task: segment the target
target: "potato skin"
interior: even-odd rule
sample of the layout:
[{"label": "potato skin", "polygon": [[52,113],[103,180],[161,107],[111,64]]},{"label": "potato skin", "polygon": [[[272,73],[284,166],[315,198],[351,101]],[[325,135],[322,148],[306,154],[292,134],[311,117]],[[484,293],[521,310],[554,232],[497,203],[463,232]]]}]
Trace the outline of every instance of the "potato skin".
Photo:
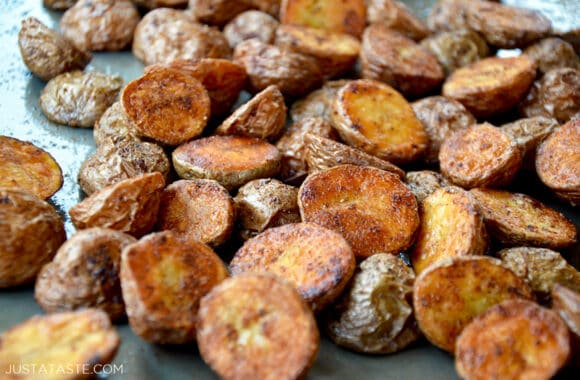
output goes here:
[{"label": "potato skin", "polygon": [[466,5],[468,4],[468,0],[439,0],[432,6],[426,19],[426,23],[429,29],[433,32],[451,31],[465,29],[469,29],[467,22]]},{"label": "potato skin", "polygon": [[383,354],[392,353],[401,350],[418,339],[421,335],[413,315],[411,300],[413,284],[415,277],[412,269],[406,266],[400,258],[389,254],[378,253],[362,261],[349,286],[339,298],[324,314],[325,318],[324,325],[327,332],[335,343],[358,352],[376,354]]},{"label": "potato skin", "polygon": [[544,74],[551,70],[566,67],[580,70],[580,59],[577,55],[572,45],[562,39],[555,37],[543,39],[527,47],[522,53],[526,55],[534,61],[540,73]]},{"label": "potato skin", "polygon": [[48,263],[54,256],[57,250],[66,239],[63,221],[53,207],[34,195],[23,190],[0,188],[0,234],[3,238],[0,244],[0,288],[7,288],[25,284],[32,282],[44,264]]},{"label": "potato skin", "polygon": [[405,180],[406,184],[416,197],[419,203],[421,202],[439,188],[451,185],[451,183],[442,175],[438,172],[427,170],[420,171],[410,171],[406,173]]},{"label": "potato skin", "polygon": [[329,122],[331,121],[330,115],[333,102],[339,90],[351,80],[340,79],[339,80],[329,81],[325,82],[322,88],[313,91],[304,97],[294,102],[291,107],[290,112],[291,119],[295,122],[299,121],[304,118],[316,117],[321,118]]},{"label": "potato skin", "polygon": [[135,4],[148,9],[163,8],[167,7],[168,8],[180,8],[184,7],[188,4],[188,0],[132,0]]},{"label": "potato skin", "polygon": [[559,315],[569,328],[571,339],[572,359],[570,364],[576,368],[580,367],[580,293],[576,292],[556,283],[551,292],[552,304],[552,309]]},{"label": "potato skin", "polygon": [[367,0],[367,20],[369,24],[380,23],[416,41],[419,41],[427,37],[430,33],[428,27],[418,18],[411,11],[405,4],[399,1],[389,0]]},{"label": "potato skin", "polygon": [[124,110],[120,101],[117,101],[110,106],[96,122],[93,129],[93,137],[97,147],[107,144],[116,143],[122,140],[139,140],[135,135],[134,128]]},{"label": "potato skin", "polygon": [[253,0],[238,0],[234,1],[226,0],[189,0],[189,8],[196,19],[206,24],[221,26],[226,24],[236,16],[241,13],[252,8],[252,4]]},{"label": "potato skin", "polygon": [[48,8],[55,10],[65,10],[73,6],[78,0],[43,0],[43,5]]},{"label": "potato skin", "polygon": [[278,20],[267,13],[255,10],[250,10],[239,14],[224,27],[223,33],[231,48],[233,49],[243,41],[250,39],[255,38],[266,44],[270,44],[274,42],[276,31],[279,25]]}]

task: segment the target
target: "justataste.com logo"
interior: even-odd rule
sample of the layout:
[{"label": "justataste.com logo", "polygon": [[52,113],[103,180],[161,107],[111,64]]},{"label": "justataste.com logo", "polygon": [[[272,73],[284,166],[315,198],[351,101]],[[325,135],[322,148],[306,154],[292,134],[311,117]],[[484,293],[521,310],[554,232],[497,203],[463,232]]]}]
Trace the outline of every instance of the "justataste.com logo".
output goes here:
[{"label": "justataste.com logo", "polygon": [[5,368],[4,373],[6,375],[22,376],[25,375],[34,375],[39,376],[43,375],[47,376],[52,375],[95,375],[104,377],[116,374],[124,374],[124,369],[123,364],[48,364],[26,363],[16,363],[14,364],[9,364],[8,368]]}]

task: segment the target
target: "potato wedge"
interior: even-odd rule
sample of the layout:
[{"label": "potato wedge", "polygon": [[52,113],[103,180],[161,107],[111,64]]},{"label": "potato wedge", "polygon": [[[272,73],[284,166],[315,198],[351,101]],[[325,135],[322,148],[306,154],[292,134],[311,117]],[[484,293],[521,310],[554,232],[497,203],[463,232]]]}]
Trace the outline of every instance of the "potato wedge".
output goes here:
[{"label": "potato wedge", "polygon": [[483,216],[479,209],[477,201],[469,192],[454,186],[439,188],[421,202],[420,213],[421,224],[419,228],[415,244],[409,255],[417,276],[430,266],[444,259],[453,257],[473,255],[485,255],[487,248],[487,233],[485,228]]},{"label": "potato wedge", "polygon": [[49,153],[30,142],[6,136],[0,136],[0,187],[5,188],[12,188],[25,190],[43,199],[48,199],[61,188],[63,183],[62,170],[57,162]]},{"label": "potato wedge", "polygon": [[476,317],[491,307],[507,299],[523,299],[534,300],[534,295],[532,290],[525,281],[503,266],[500,260],[485,256],[460,256],[443,260],[422,272],[417,278],[414,285],[413,301],[416,319],[421,330],[432,344],[453,354],[457,338],[465,327]]},{"label": "potato wedge", "polygon": [[161,193],[166,184],[160,172],[154,172],[127,179],[108,186],[86,198],[68,211],[73,223],[78,230],[93,227],[101,227],[115,229],[139,237],[151,231],[156,221],[159,207]]},{"label": "potato wedge", "polygon": [[233,229],[235,218],[234,203],[227,190],[216,181],[203,179],[196,179],[192,180],[179,180],[166,187],[162,194],[157,223],[157,229],[162,230],[170,230],[184,236],[188,239],[198,241],[216,247],[226,242],[229,238]]},{"label": "potato wedge", "polygon": [[278,173],[280,165],[280,154],[276,147],[262,140],[251,138],[235,136],[212,136],[187,143],[178,147],[172,154],[174,168],[180,177],[184,179],[214,179],[227,189],[232,190],[254,179],[261,178],[273,177]]},{"label": "potato wedge", "polygon": [[164,231],[145,236],[137,242],[128,246],[123,250],[121,258],[121,285],[131,328],[138,336],[150,342],[165,344],[180,344],[194,340],[197,327],[197,315],[201,298],[228,276],[227,269],[219,257],[205,244],[183,237],[172,231]]},{"label": "potato wedge", "polygon": [[571,290],[563,286],[556,284],[553,288],[551,293],[552,303],[552,309],[559,315],[569,328],[571,339],[572,356],[571,364],[576,368],[580,368],[580,293]]},{"label": "potato wedge", "polygon": [[406,184],[416,197],[419,203],[421,202],[441,187],[451,186],[451,183],[445,179],[445,177],[438,172],[427,170],[423,170],[421,171],[410,171],[406,173],[405,180]]},{"label": "potato wedge", "polygon": [[43,316],[35,316],[9,329],[0,336],[0,369],[4,379],[13,378],[7,375],[11,368],[27,368],[32,372],[29,377],[13,377],[18,378],[54,380],[62,380],[83,379],[94,376],[94,372],[101,369],[103,365],[111,362],[115,356],[120,343],[120,336],[112,326],[106,313],[97,309],[88,309],[80,311],[54,314]]},{"label": "potato wedge", "polygon": [[340,89],[333,103],[331,116],[332,124],[345,142],[354,147],[359,148],[370,154],[395,164],[407,163],[418,159],[424,152],[427,146],[428,138],[422,124],[416,117],[411,107],[404,97],[388,85],[372,80],[357,80],[350,82]]},{"label": "potato wedge", "polygon": [[580,68],[580,59],[576,53],[572,45],[562,39],[555,37],[549,37],[541,40],[527,47],[523,53],[533,60],[538,68],[538,71],[543,74],[554,69],[563,68],[567,67],[579,70]]},{"label": "potato wedge", "polygon": [[566,363],[570,354],[569,334],[565,324],[557,314],[532,302],[524,300],[508,300],[491,308],[468,325],[458,339],[455,351],[456,359],[455,366],[460,377],[469,380],[500,379],[551,379]]},{"label": "potato wedge", "polygon": [[303,377],[314,362],[319,348],[319,333],[312,312],[292,285],[271,274],[261,273],[248,273],[229,278],[215,288],[201,300],[197,340],[200,353],[205,362],[224,380],[245,379],[259,379],[268,380],[297,379]]},{"label": "potato wedge", "polygon": [[488,117],[506,112],[515,106],[526,94],[536,76],[536,67],[534,62],[525,55],[507,58],[494,57],[486,58],[456,70],[448,77],[444,84],[442,93],[446,97],[459,101],[478,118]]},{"label": "potato wedge", "polygon": [[134,129],[124,110],[120,101],[117,101],[110,106],[96,122],[93,129],[93,136],[95,143],[98,147],[105,144],[115,143],[121,140],[138,140],[134,133]]},{"label": "potato wedge", "polygon": [[475,188],[470,191],[476,198],[482,211],[488,231],[501,242],[508,245],[527,245],[556,248],[563,248],[573,245],[577,240],[577,233],[575,225],[562,214],[527,195],[518,193],[511,193],[507,191],[479,188]]},{"label": "potato wedge", "polygon": [[513,137],[502,130],[487,123],[470,126],[454,133],[443,142],[439,154],[440,168],[443,175],[453,183],[465,188],[482,187],[497,187],[509,184],[522,165],[522,153]]},{"label": "potato wedge", "polygon": [[340,165],[308,176],[300,188],[298,202],[303,222],[315,223],[338,232],[349,242],[357,258],[364,258],[380,252],[395,254],[410,248],[419,224],[419,218],[416,199],[412,193],[396,175],[377,168],[348,165]]},{"label": "potato wedge", "polygon": [[243,41],[254,38],[259,39],[262,43],[270,44],[274,42],[276,30],[279,25],[279,21],[275,18],[267,13],[255,10],[250,10],[239,14],[224,27],[223,33],[231,48],[233,49]]},{"label": "potato wedge", "polygon": [[350,81],[346,79],[337,80],[325,82],[322,88],[313,91],[303,98],[293,103],[290,110],[290,115],[293,121],[296,122],[304,118],[314,117],[321,118],[329,122],[331,121],[330,117],[332,105],[337,94],[340,89]]},{"label": "potato wedge", "polygon": [[271,228],[248,240],[244,244],[237,252],[230,263],[229,269],[233,276],[247,272],[271,272],[290,282],[315,312],[319,312],[332,302],[343,290],[354,273],[356,263],[354,254],[346,240],[336,232],[312,223],[295,223]]},{"label": "potato wedge", "polygon": [[412,269],[406,265],[399,257],[388,254],[378,253],[362,261],[349,286],[334,304],[325,313],[324,325],[331,339],[338,345],[363,353],[380,354],[393,353],[401,350],[418,339],[421,334],[414,319],[411,299],[415,276]]},{"label": "potato wedge", "polygon": [[403,2],[392,0],[367,0],[367,20],[369,24],[378,23],[383,24],[389,28],[394,30],[416,41],[419,41],[427,37],[430,33],[428,27],[416,16],[412,12]]}]

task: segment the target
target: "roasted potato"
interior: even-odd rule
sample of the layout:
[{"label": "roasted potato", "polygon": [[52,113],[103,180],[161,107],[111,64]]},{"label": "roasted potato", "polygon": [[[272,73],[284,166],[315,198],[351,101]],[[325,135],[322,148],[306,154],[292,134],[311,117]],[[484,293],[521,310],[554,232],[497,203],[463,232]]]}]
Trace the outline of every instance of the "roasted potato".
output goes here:
[{"label": "roasted potato", "polygon": [[40,96],[39,104],[42,112],[51,121],[73,127],[92,128],[95,123],[110,106],[116,101],[123,84],[122,78],[95,71],[84,72],[80,71],[72,71],[56,76],[47,83]]},{"label": "roasted potato", "polygon": [[321,118],[329,122],[331,121],[330,116],[332,105],[338,91],[350,81],[342,78],[341,80],[338,80],[325,82],[322,88],[315,90],[303,98],[293,103],[290,110],[290,116],[294,122],[300,121],[301,119],[313,117]]},{"label": "roasted potato", "polygon": [[133,243],[137,240],[131,236],[118,231],[102,228],[92,228],[77,232],[59,248],[52,262],[45,265],[39,273],[35,285],[35,299],[44,310],[49,313],[62,312],[94,307],[105,311],[113,321],[118,321],[125,316],[125,305],[122,298],[119,275],[121,256],[121,252],[125,246]]},{"label": "roasted potato", "polygon": [[227,190],[216,181],[203,179],[179,180],[166,187],[162,194],[157,223],[157,229],[162,230],[170,230],[182,235],[188,239],[198,241],[216,247],[226,242],[232,231],[235,219],[234,203]]},{"label": "roasted potato", "polygon": [[148,9],[163,8],[182,8],[188,4],[188,0],[131,0],[136,4],[140,6]]},{"label": "roasted potato", "polygon": [[419,97],[435,89],[446,78],[443,69],[433,54],[409,38],[381,24],[373,24],[366,28],[363,36],[360,57],[361,74],[363,78],[382,81],[396,88],[407,97]]},{"label": "roasted potato", "polygon": [[279,25],[278,20],[267,13],[255,10],[249,10],[238,15],[223,28],[223,33],[229,44],[232,49],[242,42],[246,40],[255,38],[266,44],[270,44],[274,42],[276,31]]},{"label": "roasted potato", "polygon": [[405,180],[406,184],[416,197],[420,203],[438,189],[442,187],[450,186],[452,184],[444,178],[445,177],[438,172],[427,170],[423,170],[421,171],[410,171],[406,173]]},{"label": "roasted potato", "polygon": [[522,151],[523,159],[523,168],[534,168],[537,148],[543,140],[553,132],[559,125],[555,119],[547,118],[540,115],[535,117],[520,119],[510,123],[501,126],[502,130],[513,137]]},{"label": "roasted potato", "polygon": [[358,352],[377,354],[393,353],[401,350],[418,339],[420,333],[413,315],[412,302],[412,293],[415,276],[412,269],[405,265],[401,258],[388,254],[378,253],[362,261],[349,286],[334,304],[326,310],[324,324],[326,330],[333,341],[337,344]]},{"label": "roasted potato", "polygon": [[437,189],[420,203],[420,217],[421,223],[414,246],[409,255],[417,276],[430,266],[444,259],[453,257],[473,255],[485,255],[487,247],[487,234],[482,213],[475,197],[468,192],[458,187],[451,186]]},{"label": "roasted potato", "polygon": [[[93,371],[112,361],[115,356],[120,343],[119,335],[112,326],[106,313],[97,309],[87,309],[82,311],[61,313],[43,316],[34,316],[4,332],[0,337],[0,369],[4,379],[18,378],[52,380],[63,380],[84,379],[93,375]],[[10,368],[27,368],[31,371],[27,374],[9,376]]]},{"label": "roasted potato", "polygon": [[456,359],[455,364],[457,372],[461,378],[470,380],[505,379],[551,379],[566,363],[570,354],[569,334],[565,324],[557,314],[530,301],[513,299],[505,301],[491,308],[473,320],[463,331],[457,341],[455,351]]},{"label": "roasted potato", "polygon": [[426,23],[429,29],[434,32],[451,31],[465,29],[469,29],[467,22],[466,7],[470,0],[438,0],[431,8],[426,20]]},{"label": "roasted potato", "polygon": [[234,1],[228,0],[189,0],[189,8],[196,19],[206,24],[222,26],[227,23],[240,13],[253,8],[252,5],[253,0],[238,0]]},{"label": "roasted potato", "polygon": [[50,262],[60,246],[66,239],[63,220],[52,206],[29,192],[18,189],[0,188],[0,234],[3,238],[0,243],[0,289],[26,284],[33,282],[38,272],[44,264]]},{"label": "roasted potato", "polygon": [[0,135],[0,188],[6,188],[21,189],[29,192],[43,199],[48,199],[61,188],[63,182],[62,171],[59,165],[53,157],[49,153],[30,142],[26,141],[22,141],[15,138]]},{"label": "roasted potato", "polygon": [[573,357],[571,361],[573,366],[577,368],[580,367],[580,293],[571,290],[563,286],[556,284],[553,288],[551,293],[552,303],[552,308],[562,319],[565,322],[569,329],[571,337],[571,345]]},{"label": "roasted potato", "polygon": [[482,187],[497,187],[509,184],[522,165],[522,153],[514,138],[502,130],[487,123],[470,126],[454,133],[443,142],[439,154],[440,168],[443,175],[453,183],[465,188]]},{"label": "roasted potato", "polygon": [[200,353],[205,362],[224,380],[249,379],[278,380],[302,378],[315,361],[319,346],[319,333],[312,312],[292,285],[270,273],[246,273],[227,279],[202,299],[198,316],[197,341]]},{"label": "roasted potato", "polygon": [[273,177],[278,173],[280,165],[280,154],[276,147],[262,140],[251,138],[235,136],[214,136],[192,141],[182,145],[173,151],[172,157],[175,170],[180,177],[186,179],[204,178],[216,180],[228,190],[232,190],[254,179],[261,178]]},{"label": "roasted potato", "polygon": [[107,144],[116,143],[122,140],[139,140],[134,134],[134,127],[131,126],[131,122],[125,112],[120,101],[117,101],[110,106],[96,122],[93,129],[93,137],[97,147]]},{"label": "roasted potato", "polygon": [[55,10],[65,10],[73,6],[78,0],[43,0],[43,5],[48,8]]},{"label": "roasted potato", "polygon": [[428,138],[422,124],[416,117],[410,105],[401,94],[388,85],[372,80],[363,79],[350,82],[340,89],[333,103],[331,117],[332,123],[342,139],[351,146],[361,149],[384,160],[397,164],[406,163],[416,160],[423,154],[427,146]]},{"label": "roasted potato", "polygon": [[256,39],[251,39],[242,42],[235,47],[234,54],[234,61],[244,66],[248,75],[248,89],[255,94],[271,85],[277,85],[279,89],[285,96],[298,97],[308,93],[322,84],[322,73],[317,60],[307,55],[299,53],[286,51],[276,46],[266,44]]},{"label": "roasted potato", "polygon": [[416,198],[396,175],[377,168],[348,165],[342,165],[310,174],[300,187],[298,202],[303,222],[312,222],[339,232],[350,244],[357,258],[364,258],[380,252],[396,254],[410,247],[419,224],[419,218]]},{"label": "roasted potato", "polygon": [[416,41],[419,41],[427,37],[430,33],[428,27],[416,16],[412,12],[404,3],[394,0],[367,0],[367,21],[371,24],[376,23],[380,23]]},{"label": "roasted potato", "polygon": [[416,116],[422,124],[429,140],[424,159],[428,164],[436,164],[438,160],[439,151],[444,140],[449,137],[455,132],[473,125],[477,122],[475,118],[462,104],[457,101],[440,96],[434,96],[421,99],[411,104],[411,105]]},{"label": "roasted potato", "polygon": [[533,61],[524,55],[507,58],[494,57],[486,58],[454,71],[444,84],[442,93],[446,97],[459,101],[478,118],[486,117],[506,112],[511,109],[523,98],[530,87],[536,75],[536,67]]},{"label": "roasted potato", "polygon": [[247,183],[239,189],[234,201],[237,216],[240,226],[240,234],[243,240],[249,239],[271,227],[275,227],[291,223],[299,223],[301,219],[297,202],[298,193],[298,189],[292,186],[283,183],[275,179],[268,178],[254,180]]},{"label": "roasted potato", "polygon": [[18,35],[18,42],[21,55],[24,63],[33,74],[42,79],[47,81],[65,72],[77,70],[82,70],[90,61],[92,57],[90,53],[84,51],[78,48],[69,40],[46,26],[37,19],[33,17],[28,17],[22,21],[22,25]]},{"label": "roasted potato", "polygon": [[165,185],[162,174],[157,172],[140,175],[136,177],[127,179],[108,186],[86,198],[68,211],[73,223],[77,229],[84,229],[92,227],[101,227],[115,229],[139,237],[151,231],[156,221],[160,200],[161,193]]},{"label": "roasted potato", "polygon": [[562,248],[572,245],[577,241],[577,233],[575,225],[562,214],[527,195],[518,193],[511,193],[507,191],[479,188],[471,190],[481,208],[488,231],[501,242],[508,245],[530,245],[543,247]]},{"label": "roasted potato", "polygon": [[178,235],[171,231],[164,231],[145,236],[137,242],[125,247],[121,256],[121,285],[131,328],[138,336],[152,343],[179,344],[194,340],[197,326],[197,315],[201,298],[228,276],[227,269],[219,257],[207,246],[202,243]]},{"label": "roasted potato", "polygon": [[534,295],[532,290],[525,281],[503,266],[500,260],[485,256],[461,256],[445,259],[423,271],[416,279],[413,292],[413,301],[416,319],[421,330],[432,344],[453,354],[457,338],[465,327],[476,317],[491,307],[507,299],[523,299],[534,300]]},{"label": "roasted potato", "polygon": [[538,71],[543,74],[551,70],[566,67],[580,70],[580,59],[577,55],[572,45],[565,41],[556,37],[542,39],[526,48],[523,53],[533,60],[538,68]]}]

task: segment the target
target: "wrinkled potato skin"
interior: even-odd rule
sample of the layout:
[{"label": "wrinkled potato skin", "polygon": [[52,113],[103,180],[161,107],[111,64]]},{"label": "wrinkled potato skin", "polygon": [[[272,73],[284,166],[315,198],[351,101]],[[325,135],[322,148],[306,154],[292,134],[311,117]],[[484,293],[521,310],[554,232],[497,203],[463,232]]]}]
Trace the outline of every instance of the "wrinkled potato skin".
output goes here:
[{"label": "wrinkled potato skin", "polygon": [[221,26],[226,24],[239,14],[252,8],[252,0],[238,0],[234,1],[228,0],[189,0],[189,8],[196,19],[207,24]]},{"label": "wrinkled potato skin", "polygon": [[137,241],[131,236],[118,231],[100,228],[92,228],[80,231],[74,235],[60,247],[52,262],[44,266],[38,276],[35,286],[35,299],[47,313],[70,311],[93,307],[98,308],[106,312],[113,321],[120,321],[125,315],[125,307],[122,297],[119,275],[121,252],[124,247]]},{"label": "wrinkled potato skin", "polygon": [[404,3],[392,0],[367,0],[367,20],[369,24],[378,23],[384,24],[391,29],[395,30],[408,37],[416,41],[419,41],[427,37],[430,33],[428,27],[418,18],[411,11]]},{"label": "wrinkled potato skin", "polygon": [[414,318],[411,299],[415,276],[412,269],[406,266],[400,258],[392,255],[379,253],[366,259],[361,263],[350,284],[341,296],[325,313],[325,328],[333,341],[337,344],[358,352],[376,354],[383,354],[392,353],[401,350],[418,339],[421,334]]},{"label": "wrinkled potato skin", "polygon": [[135,127],[132,127],[131,122],[125,112],[120,101],[117,101],[107,109],[94,125],[93,132],[93,136],[95,143],[98,147],[105,144],[116,143],[123,140],[138,140],[133,131]]},{"label": "wrinkled potato skin", "polygon": [[78,0],[43,0],[43,5],[48,8],[55,10],[65,10],[73,6]]},{"label": "wrinkled potato skin", "polygon": [[572,45],[559,38],[554,37],[550,38],[545,38],[526,48],[523,52],[535,62],[540,73],[544,74],[551,70],[566,67],[580,70],[580,59],[577,55]]},{"label": "wrinkled potato skin", "polygon": [[74,71],[59,75],[49,81],[42,91],[39,102],[41,110],[48,119],[56,123],[73,127],[92,128],[96,122],[103,114],[117,99],[123,84],[122,78],[94,71],[83,72],[79,71]]},{"label": "wrinkled potato skin", "polygon": [[11,189],[0,188],[0,234],[3,238],[0,243],[0,289],[31,283],[44,264],[50,262],[60,246],[66,239],[63,221],[52,206],[26,191]]},{"label": "wrinkled potato skin", "polygon": [[559,125],[555,119],[548,118],[541,116],[520,119],[510,123],[501,126],[502,130],[513,137],[523,153],[523,168],[534,170],[534,166],[537,148]]},{"label": "wrinkled potato skin", "polygon": [[410,171],[406,173],[405,180],[406,184],[416,197],[419,203],[421,202],[438,189],[444,187],[451,185],[451,183],[442,175],[438,172],[427,170],[420,171]]},{"label": "wrinkled potato skin", "polygon": [[349,82],[349,80],[343,79],[325,82],[322,88],[313,91],[301,99],[293,103],[290,110],[291,119],[296,122],[304,118],[314,117],[321,118],[329,122],[332,121],[330,117],[332,105],[337,94],[340,89]]},{"label": "wrinkled potato skin", "polygon": [[426,23],[429,29],[434,32],[451,31],[465,29],[469,29],[467,22],[466,6],[467,0],[440,0],[432,6],[429,15],[427,16]]},{"label": "wrinkled potato skin", "polygon": [[266,44],[270,44],[274,42],[276,31],[279,25],[278,20],[267,13],[254,10],[249,10],[238,15],[224,27],[223,33],[231,48],[233,49],[242,42],[249,39],[255,38]]}]

